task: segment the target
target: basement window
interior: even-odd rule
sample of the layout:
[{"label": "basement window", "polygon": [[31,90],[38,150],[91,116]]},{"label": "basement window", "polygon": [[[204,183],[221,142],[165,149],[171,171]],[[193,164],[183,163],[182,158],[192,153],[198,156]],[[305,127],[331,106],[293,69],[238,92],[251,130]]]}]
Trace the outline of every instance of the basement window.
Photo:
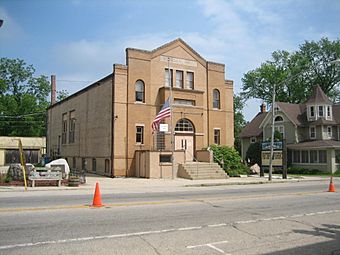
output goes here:
[{"label": "basement window", "polygon": [[167,155],[160,155],[159,162],[162,163],[171,163],[171,155],[169,154]]}]

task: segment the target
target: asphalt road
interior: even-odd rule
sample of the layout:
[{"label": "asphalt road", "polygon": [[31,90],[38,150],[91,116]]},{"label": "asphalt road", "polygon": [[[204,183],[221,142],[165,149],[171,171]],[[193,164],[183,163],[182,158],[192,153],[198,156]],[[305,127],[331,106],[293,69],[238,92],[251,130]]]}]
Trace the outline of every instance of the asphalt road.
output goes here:
[{"label": "asphalt road", "polygon": [[31,196],[10,198],[0,198],[0,254],[335,254],[340,254],[340,194],[325,192],[325,183],[309,182],[302,183],[209,187],[205,188],[190,188],[185,192],[174,192],[102,195],[102,199],[105,206],[100,208],[92,208],[86,205],[91,204],[92,197],[83,195],[59,195]]}]

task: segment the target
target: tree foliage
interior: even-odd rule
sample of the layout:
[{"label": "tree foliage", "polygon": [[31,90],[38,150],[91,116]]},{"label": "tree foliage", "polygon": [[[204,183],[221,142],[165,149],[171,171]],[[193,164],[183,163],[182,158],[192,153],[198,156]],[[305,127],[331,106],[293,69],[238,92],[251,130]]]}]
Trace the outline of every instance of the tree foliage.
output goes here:
[{"label": "tree foliage", "polygon": [[295,103],[303,103],[308,99],[316,85],[320,85],[324,92],[335,102],[340,102],[340,65],[329,63],[340,58],[340,40],[331,41],[326,38],[322,38],[319,42],[311,41],[307,41],[298,48],[300,49],[292,53],[285,50],[272,52],[272,59],[267,61],[257,68],[246,73],[242,79],[243,85],[243,91],[241,95],[244,99],[257,98],[264,100],[269,105],[272,101],[272,93],[274,85],[276,85],[276,101]]},{"label": "tree foliage", "polygon": [[251,143],[246,153],[246,160],[248,164],[248,165],[252,166],[250,165],[258,164],[260,167],[261,165],[261,152],[262,148],[261,147],[261,143],[259,142],[255,142],[257,143]]},{"label": "tree foliage", "polygon": [[218,163],[223,166],[223,169],[227,172],[229,176],[238,176],[241,174],[249,174],[249,170],[242,162],[242,160],[239,154],[235,149],[230,147],[224,146],[211,145],[209,148],[213,151],[214,159],[214,161]]},{"label": "tree foliage", "polygon": [[234,95],[234,139],[234,146],[236,150],[240,153],[241,151],[241,142],[239,136],[239,135],[246,124],[246,121],[242,112],[242,111],[244,107],[244,101],[241,96],[237,95]]},{"label": "tree foliage", "polygon": [[35,68],[31,65],[27,65],[23,60],[15,59],[1,58],[0,61],[0,135],[5,136],[41,136],[45,135],[46,108],[47,108],[49,104],[47,100],[50,86],[46,76],[34,77]]}]

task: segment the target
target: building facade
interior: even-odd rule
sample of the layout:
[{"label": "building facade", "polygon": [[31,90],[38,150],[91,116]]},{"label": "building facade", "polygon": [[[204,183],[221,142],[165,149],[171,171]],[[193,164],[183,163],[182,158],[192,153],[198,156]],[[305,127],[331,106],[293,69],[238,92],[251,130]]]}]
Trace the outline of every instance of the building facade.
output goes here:
[{"label": "building facade", "polygon": [[[159,152],[159,165],[169,163],[169,153],[172,149],[170,130],[174,130],[174,151],[183,151],[185,161],[193,161],[196,157],[196,152],[213,144],[233,146],[233,82],[225,79],[225,65],[207,61],[182,40],[178,39],[151,51],[130,48],[126,49],[126,64],[113,64],[113,73],[48,108],[47,150],[51,157],[63,157],[67,159],[71,168],[85,169],[89,172],[110,176],[136,176],[136,169],[139,162],[136,158],[136,152],[141,151]],[[165,119],[164,124],[168,124],[168,128],[160,132],[152,132],[151,123],[168,98],[173,95],[172,118]],[[179,156],[181,160],[174,158],[175,162],[183,161],[183,156]]]},{"label": "building facade", "polygon": [[[340,169],[340,105],[332,103],[327,97],[319,86],[316,86],[312,95],[306,103],[302,104],[293,104],[280,102],[276,102],[274,111],[275,129],[280,132],[287,150],[287,154],[285,158],[285,162],[287,166],[309,169],[316,169],[327,172],[334,172]],[[244,129],[241,133],[242,149],[242,157],[246,161],[246,153],[251,143],[271,140],[271,130],[272,112],[266,112],[265,107],[261,107],[261,111]]]}]

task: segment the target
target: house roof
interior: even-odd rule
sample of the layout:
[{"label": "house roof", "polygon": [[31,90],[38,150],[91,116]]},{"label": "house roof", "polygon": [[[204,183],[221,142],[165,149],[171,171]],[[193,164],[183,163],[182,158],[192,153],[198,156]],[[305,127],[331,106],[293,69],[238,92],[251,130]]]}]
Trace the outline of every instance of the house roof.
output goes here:
[{"label": "house roof", "polygon": [[261,112],[257,114],[250,123],[248,123],[242,131],[239,136],[242,138],[251,137],[256,137],[262,134],[262,129],[258,127],[260,127],[260,125],[268,113],[266,112]]},{"label": "house roof", "polygon": [[295,144],[287,144],[287,148],[290,149],[303,149],[322,148],[340,148],[340,141],[330,140],[316,140],[314,141],[308,141]]},{"label": "house roof", "polygon": [[310,97],[306,103],[307,104],[321,104],[319,103],[326,104],[333,104],[325,94],[324,92],[318,84],[314,89],[312,96]]},{"label": "house roof", "polygon": [[279,107],[296,126],[303,126],[305,125],[307,120],[306,113],[306,105],[304,104],[294,104],[282,102],[276,102],[276,105],[279,106]]}]

